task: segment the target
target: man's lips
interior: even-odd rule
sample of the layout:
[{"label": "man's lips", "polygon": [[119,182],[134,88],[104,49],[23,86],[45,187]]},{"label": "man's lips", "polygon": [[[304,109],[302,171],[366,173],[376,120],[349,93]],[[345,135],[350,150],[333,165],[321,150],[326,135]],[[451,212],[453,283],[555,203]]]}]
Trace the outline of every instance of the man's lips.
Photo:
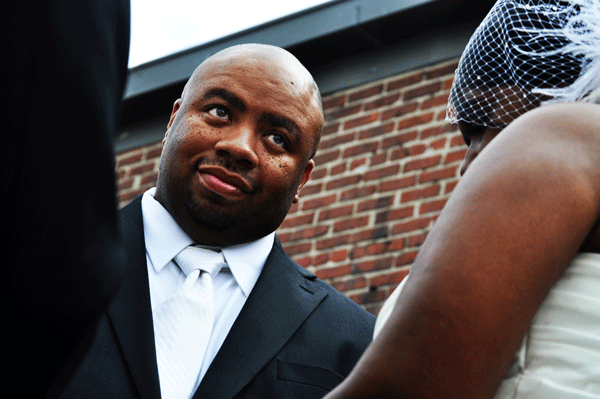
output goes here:
[{"label": "man's lips", "polygon": [[198,169],[200,175],[199,177],[204,186],[211,191],[226,197],[231,197],[235,198],[243,196],[245,194],[250,193],[253,189],[252,185],[246,180],[237,174],[233,173],[222,167],[211,165],[204,166],[200,166]]}]

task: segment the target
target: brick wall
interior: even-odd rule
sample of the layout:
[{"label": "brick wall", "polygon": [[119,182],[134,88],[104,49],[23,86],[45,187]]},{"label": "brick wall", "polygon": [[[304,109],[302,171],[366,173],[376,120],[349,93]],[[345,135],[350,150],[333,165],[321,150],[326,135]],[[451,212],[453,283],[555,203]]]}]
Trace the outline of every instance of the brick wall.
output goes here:
[{"label": "brick wall", "polygon": [[[376,315],[383,301],[408,272],[418,250],[458,179],[460,165],[466,149],[457,128],[444,121],[445,107],[457,60],[453,60],[325,96],[323,101],[326,123],[311,179],[302,190],[299,204],[294,205],[277,233],[289,255],[296,261]],[[119,198],[122,205],[155,184],[161,143],[117,154]]]}]

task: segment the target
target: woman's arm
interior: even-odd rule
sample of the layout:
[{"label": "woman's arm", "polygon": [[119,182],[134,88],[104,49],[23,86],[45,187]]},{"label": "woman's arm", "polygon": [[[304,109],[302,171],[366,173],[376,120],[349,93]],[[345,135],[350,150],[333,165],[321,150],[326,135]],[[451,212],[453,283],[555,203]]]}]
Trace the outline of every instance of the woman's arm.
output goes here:
[{"label": "woman's arm", "polygon": [[533,111],[518,119],[493,140],[480,154],[457,186],[423,245],[411,271],[411,275],[386,326],[367,350],[349,377],[326,398],[367,398],[377,397],[420,398],[478,398],[493,397],[538,308],[552,286],[582,246],[596,229],[600,211],[600,106],[580,103],[548,106]]}]

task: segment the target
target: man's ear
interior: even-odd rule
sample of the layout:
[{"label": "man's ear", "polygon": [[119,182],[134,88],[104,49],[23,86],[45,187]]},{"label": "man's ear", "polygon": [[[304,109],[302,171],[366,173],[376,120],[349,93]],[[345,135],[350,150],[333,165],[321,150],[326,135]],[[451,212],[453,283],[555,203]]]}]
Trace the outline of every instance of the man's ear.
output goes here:
[{"label": "man's ear", "polygon": [[163,139],[162,143],[164,144],[174,120],[177,113],[181,105],[181,98],[180,98],[175,101],[172,111],[167,127],[167,130]]},{"label": "man's ear", "polygon": [[296,193],[293,200],[293,203],[298,203],[299,201],[299,196],[300,190],[305,184],[309,179],[312,171],[314,168],[315,164],[313,159],[310,159],[305,168],[301,181],[299,185]]}]

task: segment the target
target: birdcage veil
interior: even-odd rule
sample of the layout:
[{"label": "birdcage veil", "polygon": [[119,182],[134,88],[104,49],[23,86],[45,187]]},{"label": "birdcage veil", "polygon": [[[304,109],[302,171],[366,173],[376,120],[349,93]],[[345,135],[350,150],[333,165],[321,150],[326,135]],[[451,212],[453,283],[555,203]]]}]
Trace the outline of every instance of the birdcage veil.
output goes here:
[{"label": "birdcage veil", "polygon": [[539,0],[498,0],[472,36],[461,57],[449,98],[446,119],[452,123],[463,121],[485,126],[503,128],[521,114],[544,103],[560,101],[598,101],[600,97],[600,0],[575,0],[561,1]]}]

